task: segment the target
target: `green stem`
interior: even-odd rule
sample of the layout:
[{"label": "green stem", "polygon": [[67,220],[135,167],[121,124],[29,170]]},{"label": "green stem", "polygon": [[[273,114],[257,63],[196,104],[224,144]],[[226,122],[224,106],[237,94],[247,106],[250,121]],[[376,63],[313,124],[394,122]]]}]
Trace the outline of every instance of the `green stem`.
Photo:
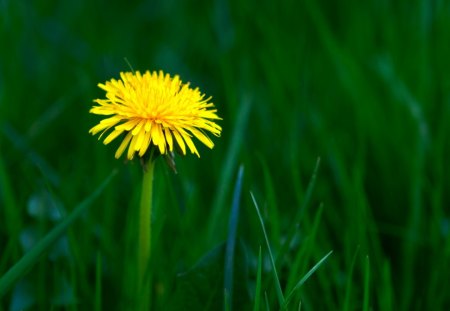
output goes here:
[{"label": "green stem", "polygon": [[150,275],[149,267],[151,252],[151,224],[153,176],[154,166],[154,162],[151,158],[144,166],[143,186],[142,189],[139,213],[139,238],[138,261],[138,291],[140,310],[149,310],[150,286]]}]

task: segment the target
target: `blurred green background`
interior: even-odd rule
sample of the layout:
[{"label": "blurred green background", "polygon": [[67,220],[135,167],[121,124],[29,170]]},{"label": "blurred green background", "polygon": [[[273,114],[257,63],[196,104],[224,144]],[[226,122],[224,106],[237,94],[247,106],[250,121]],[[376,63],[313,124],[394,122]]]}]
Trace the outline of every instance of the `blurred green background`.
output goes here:
[{"label": "blurred green background", "polygon": [[[0,310],[87,310],[91,309],[120,310],[125,308],[127,283],[124,273],[132,255],[127,242],[133,239],[132,215],[141,191],[141,168],[139,162],[126,163],[113,157],[119,141],[106,146],[87,133],[100,119],[88,113],[94,99],[105,96],[96,84],[118,77],[121,70],[159,70],[178,75],[214,99],[224,132],[211,151],[197,143],[202,158],[191,155],[177,159],[178,175],[174,175],[162,160],[158,161],[154,185],[152,302],[154,310],[220,310],[224,304],[224,243],[228,238],[233,192],[239,165],[244,167],[234,268],[234,286],[230,308],[243,311],[254,307],[259,247],[262,247],[262,308],[279,309],[268,253],[250,192],[254,194],[264,218],[283,291],[292,288],[328,251],[334,252],[296,292],[290,308],[308,310],[449,310],[450,294],[446,287],[450,279],[449,167],[450,67],[450,1],[358,1],[354,0],[244,1],[23,1],[1,0],[0,5],[0,275],[4,274],[25,252],[78,204],[92,193],[114,168],[120,171],[95,203],[1,300]],[[319,157],[320,165],[310,201],[306,190]]]}]

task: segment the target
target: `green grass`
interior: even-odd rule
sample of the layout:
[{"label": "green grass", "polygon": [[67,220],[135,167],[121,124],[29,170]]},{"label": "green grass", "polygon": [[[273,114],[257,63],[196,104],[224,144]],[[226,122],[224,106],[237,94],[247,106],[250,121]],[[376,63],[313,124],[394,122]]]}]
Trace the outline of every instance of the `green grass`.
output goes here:
[{"label": "green grass", "polygon": [[[87,132],[100,119],[88,113],[94,99],[105,96],[96,85],[129,70],[162,70],[178,75],[212,97],[222,121],[223,133],[212,151],[198,144],[200,156],[176,157],[178,175],[173,174],[161,158],[156,162],[153,197],[151,287],[149,294],[153,310],[277,310],[287,305],[286,310],[388,310],[447,310],[450,306],[450,295],[446,287],[450,274],[449,186],[450,128],[450,3],[446,1],[290,1],[148,1],[117,2],[81,1],[5,1],[0,1],[0,271],[0,310],[124,310],[129,305],[130,287],[136,248],[133,242],[142,178],[140,163],[113,159],[117,143],[105,146]],[[79,217],[72,218],[80,202],[90,201],[95,190],[116,169],[117,174]]]}]

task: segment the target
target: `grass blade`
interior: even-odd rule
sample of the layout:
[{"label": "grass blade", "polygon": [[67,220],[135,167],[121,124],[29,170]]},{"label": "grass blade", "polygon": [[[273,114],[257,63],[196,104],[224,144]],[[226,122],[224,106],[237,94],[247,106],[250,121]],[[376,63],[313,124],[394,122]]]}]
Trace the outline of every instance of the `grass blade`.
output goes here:
[{"label": "grass blade", "polygon": [[300,223],[311,200],[311,197],[314,189],[321,160],[318,158],[314,169],[307,187],[306,193],[300,209],[299,208],[294,218],[292,225],[287,238],[280,251],[277,260],[278,262],[278,258],[282,258],[287,251],[298,230],[298,224]]},{"label": "grass blade", "polygon": [[101,278],[102,274],[102,260],[100,252],[97,253],[96,264],[96,275],[95,296],[95,310],[97,311],[101,311],[102,309],[101,305],[102,287],[102,282]]},{"label": "grass blade", "polygon": [[[299,250],[293,262],[291,263],[289,276],[287,282],[285,289],[285,292],[290,292],[294,287],[298,281],[297,275],[304,275],[308,270],[308,266],[313,255],[315,244],[316,246],[316,238],[319,227],[321,221],[323,210],[323,203],[321,203],[312,222],[312,228],[308,230],[309,232],[302,242],[302,246]],[[298,230],[296,235],[300,240],[300,230]]]},{"label": "grass blade", "polygon": [[348,274],[348,278],[346,288],[345,296],[344,305],[342,310],[345,311],[351,310],[350,306],[352,285],[354,285],[353,280],[353,274],[356,262],[357,256],[359,252],[359,247],[358,247],[354,255]]},{"label": "grass blade", "polygon": [[369,256],[366,256],[365,266],[364,277],[364,292],[363,305],[363,309],[364,311],[368,311],[369,310],[370,282],[370,269]]},{"label": "grass blade", "polygon": [[269,311],[270,311],[270,307],[268,298],[267,293],[268,292],[265,292],[265,296],[266,310]]},{"label": "grass blade", "polygon": [[296,284],[292,290],[288,295],[283,306],[283,309],[286,309],[288,304],[292,298],[296,290],[298,290],[314,272],[319,268],[332,253],[333,251],[328,252],[323,258],[310,269],[300,281]]},{"label": "grass blade", "polygon": [[280,306],[280,307],[284,305],[285,300],[283,294],[277,272],[273,255],[270,246],[267,234],[265,228],[263,219],[259,210],[258,205],[254,197],[253,193],[250,193],[256,210],[260,221],[264,236],[268,250],[272,267],[272,272],[274,277],[277,296]]},{"label": "grass blade", "polygon": [[113,171],[97,189],[87,198],[82,202],[60,223],[54,228],[41,240],[27,253],[12,267],[0,278],[0,298],[4,296],[9,289],[21,278],[25,275],[34,264],[38,261],[40,256],[55,242],[76,219],[82,215],[93,202],[101,193],[117,172],[118,171]]},{"label": "grass blade", "polygon": [[227,242],[226,246],[225,259],[224,283],[224,287],[226,294],[227,292],[229,308],[232,309],[233,287],[234,260],[235,247],[236,241],[236,234],[238,222],[239,214],[241,192],[242,186],[242,181],[244,168],[241,164],[239,170],[234,192],[230,218],[229,223],[229,230]]},{"label": "grass blade", "polygon": [[236,125],[234,128],[226,156],[219,182],[216,196],[213,205],[209,222],[209,226],[207,236],[210,241],[214,239],[220,218],[222,214],[225,200],[228,193],[232,178],[232,173],[234,170],[238,158],[238,154],[241,148],[244,137],[242,134],[246,129],[251,108],[252,101],[246,97],[244,97],[236,118]]},{"label": "grass blade", "polygon": [[261,298],[261,283],[262,265],[262,261],[261,246],[259,249],[258,263],[257,270],[257,276],[255,294],[255,299],[253,311],[258,311],[260,310]]},{"label": "grass blade", "polygon": [[17,234],[14,228],[21,228],[21,221],[19,211],[16,204],[12,188],[12,184],[7,172],[6,169],[3,158],[0,155],[0,197],[2,200],[0,201],[4,207],[5,221],[9,234],[13,235],[14,238]]},{"label": "grass blade", "polygon": [[226,311],[230,311],[231,309],[230,305],[231,301],[230,300],[230,296],[227,290],[225,288],[224,293],[224,310]]}]

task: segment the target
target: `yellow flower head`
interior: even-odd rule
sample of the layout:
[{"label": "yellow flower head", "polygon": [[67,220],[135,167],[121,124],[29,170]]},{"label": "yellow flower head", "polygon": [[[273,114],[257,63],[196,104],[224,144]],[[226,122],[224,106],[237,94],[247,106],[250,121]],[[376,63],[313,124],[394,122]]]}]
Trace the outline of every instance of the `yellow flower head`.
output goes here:
[{"label": "yellow flower head", "polygon": [[106,99],[97,99],[93,102],[98,104],[91,108],[90,113],[109,116],[88,131],[94,135],[102,131],[99,140],[106,131],[113,129],[104,140],[105,146],[123,133],[125,137],[114,155],[118,159],[128,146],[127,158],[131,160],[136,152],[142,158],[151,145],[156,146],[161,154],[166,154],[173,151],[175,143],[184,155],[186,154],[186,144],[192,153],[199,155],[192,139],[193,135],[209,148],[213,148],[214,144],[204,131],[208,131],[216,136],[220,136],[222,128],[213,121],[221,119],[217,115],[212,102],[201,93],[198,88],[193,89],[189,87],[189,83],[183,83],[177,75],[173,77],[160,71],[151,73],[147,71],[142,75],[139,71],[134,72],[121,72],[119,80],[112,79],[104,84],[97,84],[100,88],[106,91]]}]

